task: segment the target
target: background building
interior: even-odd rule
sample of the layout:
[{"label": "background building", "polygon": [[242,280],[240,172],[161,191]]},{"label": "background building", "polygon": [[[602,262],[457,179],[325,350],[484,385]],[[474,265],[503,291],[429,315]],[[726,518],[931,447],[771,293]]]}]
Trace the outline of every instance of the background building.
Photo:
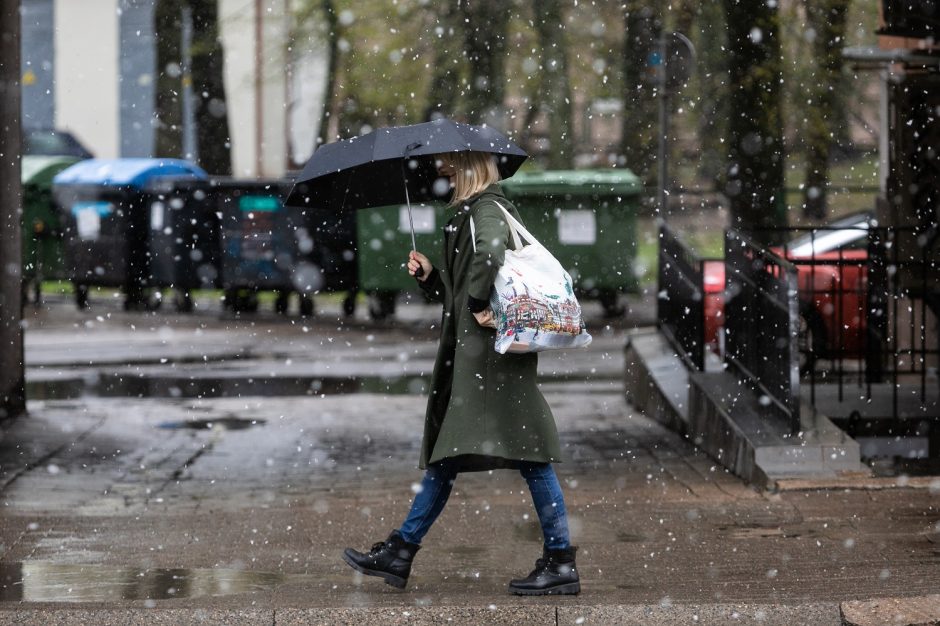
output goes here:
[{"label": "background building", "polygon": [[[178,68],[158,68],[154,19],[158,0],[22,0],[23,123],[26,129],[55,129],[71,132],[97,156],[105,158],[163,156],[155,153],[157,78],[163,72],[179,72]],[[294,39],[290,0],[219,0],[219,29],[224,51],[224,76],[234,176],[274,177],[283,175],[293,163],[303,162],[312,153],[323,100],[326,65],[324,49],[307,34],[301,42]]]}]

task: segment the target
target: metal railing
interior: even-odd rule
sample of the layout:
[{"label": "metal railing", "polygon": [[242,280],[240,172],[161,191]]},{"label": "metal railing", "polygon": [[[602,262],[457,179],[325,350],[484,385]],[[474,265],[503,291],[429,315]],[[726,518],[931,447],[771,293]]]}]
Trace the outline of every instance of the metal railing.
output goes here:
[{"label": "metal railing", "polygon": [[[658,326],[688,367],[701,370],[717,325],[724,323],[724,355],[727,369],[760,392],[770,415],[780,415],[793,433],[800,431],[800,393],[811,405],[855,433],[882,431],[900,436],[912,424],[940,418],[940,327],[940,255],[936,237],[923,245],[924,235],[912,228],[882,228],[870,220],[846,218],[844,223],[825,227],[776,229],[772,239],[787,242],[768,250],[733,230],[725,234],[724,292],[709,294],[705,280],[717,275],[663,223],[659,224]],[[724,299],[723,310],[709,306],[710,297]]]},{"label": "metal railing", "polygon": [[823,227],[775,229],[772,239],[789,242],[774,249],[796,269],[799,324],[797,343],[799,370],[806,399],[819,411],[847,427],[851,434],[882,432],[901,436],[920,420],[940,418],[940,394],[937,377],[940,354],[937,323],[940,310],[940,259],[935,242],[916,227],[878,227],[874,221],[847,219],[846,223]]},{"label": "metal railing", "polygon": [[[817,405],[819,391],[824,391],[832,417],[863,416],[874,411],[873,417],[898,419],[914,414],[924,417],[940,417],[936,403],[935,381],[929,380],[940,359],[936,325],[937,311],[930,308],[931,297],[937,297],[940,270],[930,248],[904,244],[916,239],[914,227],[870,227],[856,235],[861,245],[808,255],[796,255],[788,245],[782,252],[798,269],[801,325],[801,373],[808,384],[810,403]],[[804,232],[814,242],[834,232],[854,229],[828,227],[811,229],[789,228],[788,233]],[[888,412],[883,403],[872,404],[872,398],[883,399],[889,392],[891,397]],[[842,411],[832,411],[833,406],[842,407]]]},{"label": "metal railing", "polygon": [[660,330],[688,366],[701,371],[704,367],[705,340],[704,289],[704,261],[682,243],[664,221],[659,221],[657,321]]},{"label": "metal railing", "polygon": [[729,229],[725,236],[725,257],[726,279],[724,315],[725,333],[725,361],[729,370],[762,394],[761,403],[784,420],[793,435],[801,430],[800,403],[799,352],[797,342],[799,323],[797,288],[797,270],[790,262],[757,244],[744,235]]}]

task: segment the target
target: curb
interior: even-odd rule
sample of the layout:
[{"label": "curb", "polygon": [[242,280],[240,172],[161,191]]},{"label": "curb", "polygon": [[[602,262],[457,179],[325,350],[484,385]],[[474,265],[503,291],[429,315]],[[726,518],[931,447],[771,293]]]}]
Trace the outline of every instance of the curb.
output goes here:
[{"label": "curb", "polygon": [[898,626],[928,626],[940,624],[940,595],[930,595],[917,597],[899,598],[880,598],[862,601],[844,602],[841,607],[842,623],[846,626],[879,626],[883,624],[890,624]]},{"label": "curb", "polygon": [[440,624],[484,624],[500,626],[559,626],[563,625],[668,626],[683,624],[777,626],[837,626],[843,624],[838,603],[810,603],[795,605],[753,604],[714,604],[700,605],[670,604],[668,597],[659,605],[554,606],[542,604],[537,599],[528,605],[450,606],[252,609],[185,609],[137,608],[93,609],[70,608],[24,609],[0,608],[0,626],[41,624],[55,626],[70,624],[125,625],[216,624],[280,626],[347,625],[391,625],[430,626]]}]

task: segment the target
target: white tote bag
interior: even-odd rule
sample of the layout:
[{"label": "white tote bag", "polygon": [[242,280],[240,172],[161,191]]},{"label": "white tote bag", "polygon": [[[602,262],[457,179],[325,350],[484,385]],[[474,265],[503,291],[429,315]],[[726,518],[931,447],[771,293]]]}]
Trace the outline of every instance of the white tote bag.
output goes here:
[{"label": "white tote bag", "polygon": [[[503,212],[509,228],[514,249],[506,249],[504,261],[497,274],[490,300],[497,326],[495,350],[502,354],[513,352],[517,353],[583,347],[589,345],[592,339],[585,329],[579,304],[574,294],[571,278],[554,256],[543,246],[503,207],[497,203]],[[471,217],[471,235],[475,252],[475,226]],[[523,247],[522,238],[529,243]]]}]

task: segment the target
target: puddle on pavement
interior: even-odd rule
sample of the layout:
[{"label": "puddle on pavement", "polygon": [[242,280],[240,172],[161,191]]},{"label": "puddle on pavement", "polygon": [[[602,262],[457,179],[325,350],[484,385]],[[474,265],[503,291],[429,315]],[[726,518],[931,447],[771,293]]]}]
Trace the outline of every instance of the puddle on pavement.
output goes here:
[{"label": "puddle on pavement", "polygon": [[197,377],[189,376],[162,375],[149,377],[129,377],[123,374],[106,373],[101,376],[99,383],[88,389],[90,394],[105,397],[147,397],[202,398],[252,396],[266,396],[271,397],[294,396],[337,395],[368,393],[399,395],[411,394],[420,395],[427,393],[430,378],[423,376],[381,377],[377,376],[325,377],[242,375],[232,376],[201,375]]},{"label": "puddle on pavement", "polygon": [[263,426],[267,420],[259,419],[252,419],[233,417],[222,417],[224,418],[212,419],[182,420],[178,421],[164,422],[157,426],[162,429],[181,429],[204,430],[211,430],[215,428],[226,430],[244,430],[256,426]]},{"label": "puddle on pavement", "polygon": [[300,574],[283,574],[232,569],[139,569],[97,565],[56,564],[43,562],[26,562],[22,563],[0,563],[0,601],[47,602],[103,602],[129,600],[156,600],[230,595],[271,590],[279,585],[290,583],[311,583],[312,576]]}]

